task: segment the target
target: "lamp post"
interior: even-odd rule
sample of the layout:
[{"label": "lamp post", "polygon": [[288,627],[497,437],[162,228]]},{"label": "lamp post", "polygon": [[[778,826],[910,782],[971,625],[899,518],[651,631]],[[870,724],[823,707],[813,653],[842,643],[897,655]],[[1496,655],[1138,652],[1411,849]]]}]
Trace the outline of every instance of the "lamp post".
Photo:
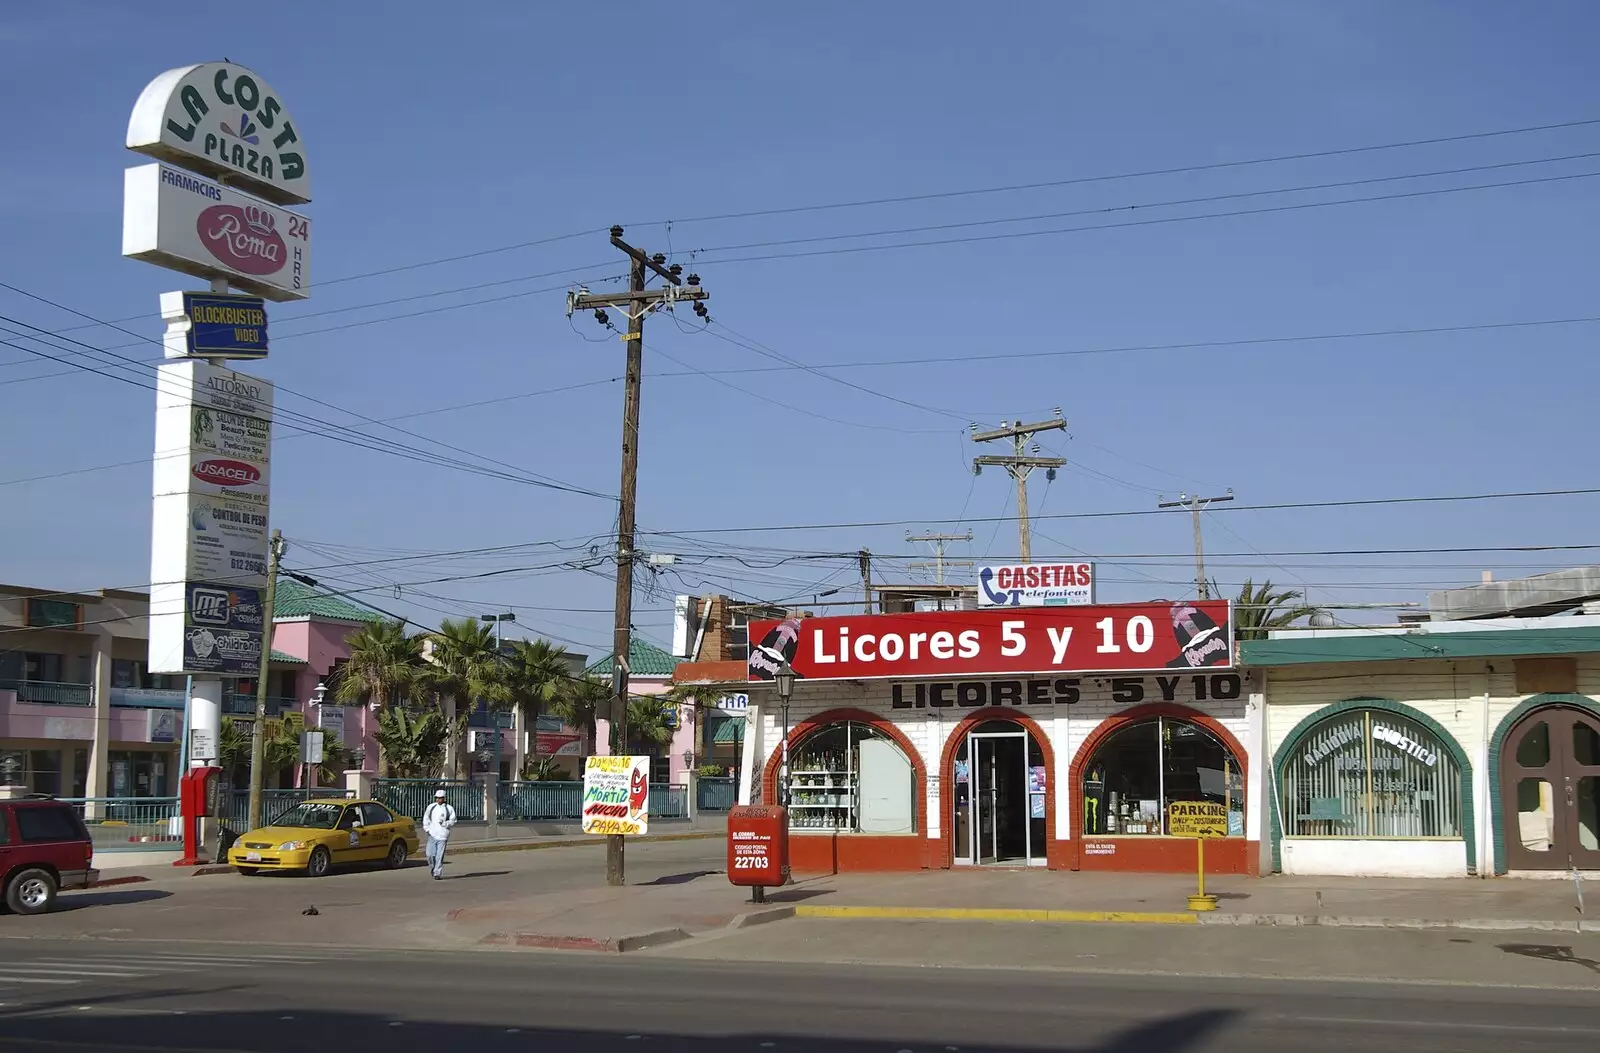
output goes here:
[{"label": "lamp post", "polygon": [[[306,799],[309,800],[315,787],[316,780],[314,775],[321,762],[313,763],[308,759],[303,758],[304,762],[302,778]],[[310,702],[312,706],[316,707],[318,729],[321,730],[321,708],[328,692],[325,683],[319,681],[311,695]],[[324,749],[326,748],[324,739]]]},{"label": "lamp post", "polygon": [[780,705],[782,728],[781,787],[780,803],[787,808],[790,802],[789,740],[789,708],[796,674],[786,660],[775,673],[774,678]]},{"label": "lamp post", "polygon": [[[491,707],[488,711],[494,736],[493,762],[496,779],[500,778],[502,754],[502,737],[498,714]],[[508,621],[515,622],[515,615],[512,611],[503,614],[480,615],[478,620],[493,624],[495,639],[495,652],[497,661],[503,657],[501,651],[501,624]]]}]

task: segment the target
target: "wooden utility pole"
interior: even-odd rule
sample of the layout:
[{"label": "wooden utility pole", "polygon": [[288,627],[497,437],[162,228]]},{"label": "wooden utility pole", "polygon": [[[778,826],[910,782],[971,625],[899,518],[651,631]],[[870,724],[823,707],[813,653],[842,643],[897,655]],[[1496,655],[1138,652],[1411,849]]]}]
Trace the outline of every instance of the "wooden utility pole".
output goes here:
[{"label": "wooden utility pole", "polygon": [[248,806],[248,830],[260,829],[263,819],[264,764],[265,728],[273,630],[276,586],[281,559],[287,547],[279,530],[274,530],[270,543],[267,580],[263,600],[262,620],[263,624],[262,640],[257,679],[255,712],[252,729],[250,783]]},{"label": "wooden utility pole", "polygon": [[1066,464],[1065,458],[1039,456],[1041,447],[1034,445],[1030,454],[1028,445],[1034,434],[1041,431],[1066,429],[1067,425],[1058,408],[1054,419],[1039,423],[1003,422],[999,429],[979,433],[976,423],[972,427],[974,441],[980,443],[1010,438],[1015,453],[1005,456],[981,456],[974,459],[974,472],[979,475],[984,466],[1004,467],[1016,482],[1021,562],[1031,562],[1031,534],[1027,499],[1027,479],[1033,468],[1045,468],[1049,479],[1054,480],[1056,470]]},{"label": "wooden utility pole", "polygon": [[945,546],[947,542],[962,541],[970,542],[973,538],[972,530],[968,530],[965,534],[959,535],[935,533],[916,535],[906,532],[906,541],[911,542],[924,542],[933,544],[935,551],[934,561],[920,561],[908,563],[908,568],[923,568],[931,566],[935,569],[936,584],[943,585],[945,581],[944,571],[946,566],[973,567],[973,560],[945,560]]},{"label": "wooden utility pole", "polygon": [[[636,513],[643,322],[647,313],[678,301],[694,301],[695,312],[705,319],[707,311],[700,302],[708,297],[692,273],[684,283],[681,265],[667,266],[665,255],[650,256],[622,240],[623,227],[610,228],[610,243],[631,259],[629,287],[626,293],[602,294],[575,291],[568,296],[568,317],[576,310],[594,310],[597,320],[608,326],[605,307],[624,310],[629,326],[621,338],[626,346],[625,391],[623,412],[621,474],[617,536],[611,715],[611,751],[614,756],[628,749],[627,714],[631,636],[631,605],[636,533]],[[607,836],[606,875],[608,886],[625,885],[624,836]],[[645,288],[651,272],[667,281],[667,286],[653,290]]]},{"label": "wooden utility pole", "polygon": [[864,590],[864,613],[871,615],[873,602],[871,579],[871,552],[863,547],[858,554],[858,562]]},{"label": "wooden utility pole", "polygon": [[1225,495],[1210,497],[1191,496],[1183,493],[1175,501],[1159,501],[1158,508],[1162,509],[1186,507],[1192,512],[1196,570],[1197,597],[1203,600],[1209,598],[1209,589],[1205,574],[1201,512],[1207,506],[1214,503],[1230,502],[1234,500],[1233,490],[1229,488]]}]

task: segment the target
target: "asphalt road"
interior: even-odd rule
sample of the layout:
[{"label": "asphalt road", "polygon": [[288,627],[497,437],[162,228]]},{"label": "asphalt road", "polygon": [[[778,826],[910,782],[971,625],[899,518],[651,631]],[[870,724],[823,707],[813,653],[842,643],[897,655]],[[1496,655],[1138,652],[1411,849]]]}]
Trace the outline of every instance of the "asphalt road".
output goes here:
[{"label": "asphalt road", "polygon": [[[1366,1053],[1538,1053],[1589,1048],[1600,1029],[1600,996],[1591,991],[1527,989],[1465,985],[1303,981],[743,962],[731,963],[527,952],[413,953],[306,951],[285,947],[94,941],[6,940],[0,948],[0,1053],[49,1050],[116,1053],[120,1051],[437,1050],[627,1053],[997,1053],[1046,1049],[1070,1053],[1275,1053],[1362,1050]],[[6,976],[63,982],[5,984]]]}]

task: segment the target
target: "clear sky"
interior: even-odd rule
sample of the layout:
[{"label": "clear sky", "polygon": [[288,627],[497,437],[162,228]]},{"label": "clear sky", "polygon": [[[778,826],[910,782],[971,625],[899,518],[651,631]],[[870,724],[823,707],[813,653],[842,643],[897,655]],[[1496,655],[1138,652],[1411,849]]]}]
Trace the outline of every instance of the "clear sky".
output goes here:
[{"label": "clear sky", "polygon": [[[297,116],[313,172],[317,239],[311,300],[272,308],[273,352],[260,374],[338,410],[280,391],[280,406],[456,461],[443,467],[279,429],[273,468],[273,523],[296,542],[287,562],[421,620],[515,608],[522,626],[600,653],[607,647],[612,566],[552,567],[608,548],[615,503],[529,484],[529,473],[605,494],[617,489],[622,345],[587,316],[565,317],[564,288],[625,273],[604,227],[702,274],[714,322],[706,334],[688,311],[648,322],[639,516],[652,532],[890,520],[886,527],[645,536],[643,549],[683,557],[639,596],[638,630],[666,642],[672,593],[721,589],[774,600],[859,584],[852,559],[795,558],[872,548],[885,578],[908,579],[906,530],[974,531],[953,558],[1015,556],[1012,492],[1001,474],[971,475],[970,423],[1046,418],[1059,406],[1071,428],[1040,440],[1071,463],[1053,484],[1034,478],[1035,515],[1151,510],[1160,495],[1234,487],[1239,505],[1594,487],[1595,322],[1478,328],[1600,316],[1595,300],[1600,178],[1550,178],[1600,172],[1600,124],[1196,171],[1203,166],[1600,119],[1593,3],[1372,2],[619,4],[293,2],[244,11],[191,5],[56,0],[0,3],[0,281],[133,331],[79,328],[68,336],[142,361],[158,357],[157,294],[199,283],[119,256],[124,131],[137,92],[163,69],[227,57],[263,74]],[[0,346],[0,581],[68,589],[147,582],[152,392]],[[1262,557],[1255,552],[1587,544],[1600,499],[1584,497],[1209,513],[1205,533],[1219,579],[1272,576],[1329,603],[1421,600],[1427,586],[1591,561],[1592,552]],[[1039,519],[1034,556],[1095,554],[1106,601],[1179,595],[1192,569],[1187,515]],[[0,315],[52,331],[85,320],[0,288]],[[808,211],[784,209],[1040,183],[1055,186]],[[565,545],[372,564],[396,556],[544,541]],[[353,280],[338,279],[586,231],[583,236]],[[1440,328],[1457,331],[1334,340],[1239,341]],[[69,358],[82,345],[0,338]],[[796,243],[801,240],[937,226],[944,230]],[[362,422],[477,404],[394,421],[412,436]],[[949,244],[842,253],[917,240]]]}]

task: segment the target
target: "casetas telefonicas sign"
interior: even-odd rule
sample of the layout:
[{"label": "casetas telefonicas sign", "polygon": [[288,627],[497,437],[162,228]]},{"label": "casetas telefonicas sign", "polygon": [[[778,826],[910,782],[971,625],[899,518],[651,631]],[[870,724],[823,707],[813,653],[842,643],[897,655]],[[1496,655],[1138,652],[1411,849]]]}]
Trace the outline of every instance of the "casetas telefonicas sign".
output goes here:
[{"label": "casetas telefonicas sign", "polygon": [[1230,607],[1227,601],[1160,602],[1078,607],[1029,607],[984,611],[954,611],[757,621],[750,622],[749,680],[770,680],[785,660],[799,677],[810,679],[953,678],[1056,672],[1129,672],[1232,667],[1233,655]]}]

